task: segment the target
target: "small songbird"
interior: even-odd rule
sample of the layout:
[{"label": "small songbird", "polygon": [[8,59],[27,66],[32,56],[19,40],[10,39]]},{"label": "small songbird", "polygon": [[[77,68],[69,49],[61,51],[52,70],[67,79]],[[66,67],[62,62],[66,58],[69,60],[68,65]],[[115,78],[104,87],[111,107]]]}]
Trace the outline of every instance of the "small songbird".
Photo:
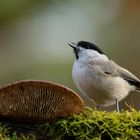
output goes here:
[{"label": "small songbird", "polygon": [[73,65],[72,76],[74,81],[76,85],[83,95],[84,95],[95,101],[96,105],[99,106],[108,106],[112,105],[116,103],[116,108],[118,112],[119,110],[119,101],[120,101],[128,95],[130,91],[140,91],[140,80],[130,72],[127,70],[123,68],[118,65],[113,61],[106,56],[101,49],[100,49],[95,45],[89,42],[84,41],[80,41],[77,43],[69,43],[68,45],[72,47],[74,51],[76,57],[75,61]]}]

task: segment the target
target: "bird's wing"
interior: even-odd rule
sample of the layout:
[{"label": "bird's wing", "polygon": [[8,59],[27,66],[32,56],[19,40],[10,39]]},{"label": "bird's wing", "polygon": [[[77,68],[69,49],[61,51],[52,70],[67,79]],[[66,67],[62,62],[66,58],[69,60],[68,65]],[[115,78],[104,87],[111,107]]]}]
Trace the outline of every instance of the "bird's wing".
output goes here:
[{"label": "bird's wing", "polygon": [[123,68],[118,65],[113,61],[112,60],[106,61],[99,61],[92,59],[94,60],[90,60],[89,63],[91,67],[96,67],[96,69],[98,69],[100,73],[107,75],[113,76],[117,77],[117,76],[121,77],[125,80],[132,85],[136,86],[137,90],[140,90],[140,81],[137,77],[127,70]]},{"label": "bird's wing", "polygon": [[115,76],[119,76],[119,74],[117,70],[118,65],[114,62],[109,60],[99,59],[91,59],[88,61],[88,65],[91,70],[93,69],[97,71],[98,74],[98,71],[101,75],[102,74],[106,76],[107,75]]},{"label": "bird's wing", "polygon": [[140,81],[137,77],[127,70],[121,67],[119,67],[118,70],[118,72],[123,79],[127,81],[132,85],[136,86],[137,90],[140,91]]}]

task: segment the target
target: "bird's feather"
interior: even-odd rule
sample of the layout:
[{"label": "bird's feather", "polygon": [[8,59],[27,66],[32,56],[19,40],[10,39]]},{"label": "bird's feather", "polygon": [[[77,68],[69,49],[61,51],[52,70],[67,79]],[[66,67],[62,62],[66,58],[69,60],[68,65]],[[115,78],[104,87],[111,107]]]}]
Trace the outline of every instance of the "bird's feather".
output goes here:
[{"label": "bird's feather", "polygon": [[118,70],[119,73],[121,77],[125,80],[130,84],[135,86],[137,91],[140,91],[140,81],[137,77],[127,70],[123,68],[120,67]]},{"label": "bird's feather", "polygon": [[127,70],[123,68],[118,65],[113,61],[108,59],[108,60],[103,61],[102,59],[90,59],[89,62],[88,61],[90,67],[94,67],[95,69],[95,67],[99,70],[100,74],[102,71],[102,73],[110,76],[121,77],[125,80],[130,84],[135,86],[136,88],[136,90],[140,91],[140,81],[137,77]]}]

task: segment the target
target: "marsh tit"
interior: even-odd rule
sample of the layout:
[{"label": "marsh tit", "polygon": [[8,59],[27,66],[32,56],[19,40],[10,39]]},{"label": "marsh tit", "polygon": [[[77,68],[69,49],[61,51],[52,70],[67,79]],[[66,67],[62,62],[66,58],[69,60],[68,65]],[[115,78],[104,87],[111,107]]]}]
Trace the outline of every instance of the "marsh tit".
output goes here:
[{"label": "marsh tit", "polygon": [[118,65],[113,61],[106,56],[103,51],[94,44],[85,41],[81,41],[77,43],[69,43],[68,45],[72,47],[74,51],[76,59],[73,65],[72,74],[73,79],[76,85],[83,95],[89,98],[94,100],[97,106],[108,106],[112,105],[116,103],[116,108],[118,112],[119,110],[119,101],[120,101],[128,95],[130,91],[134,91],[135,90],[140,91],[140,80],[130,72],[127,70],[123,68]]}]

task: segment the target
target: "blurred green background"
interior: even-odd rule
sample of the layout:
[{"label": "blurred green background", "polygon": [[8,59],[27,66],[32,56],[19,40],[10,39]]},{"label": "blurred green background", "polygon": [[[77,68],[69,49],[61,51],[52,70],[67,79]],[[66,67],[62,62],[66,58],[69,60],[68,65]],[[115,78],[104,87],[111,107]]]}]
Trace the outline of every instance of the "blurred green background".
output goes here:
[{"label": "blurred green background", "polygon": [[[132,72],[140,78],[140,12],[140,0],[108,0],[104,1],[100,0],[70,0],[72,1],[64,0],[19,0],[0,0],[0,84],[3,85],[15,81],[25,79],[37,79],[48,80],[63,84],[79,92],[75,86],[71,77],[71,72],[74,56],[72,49],[66,44],[69,42],[76,42],[82,40],[90,41],[96,44],[108,54],[108,56],[119,64]],[[133,106],[138,109],[140,109],[140,93],[132,93],[120,103],[123,108],[127,108],[125,102]]]}]

